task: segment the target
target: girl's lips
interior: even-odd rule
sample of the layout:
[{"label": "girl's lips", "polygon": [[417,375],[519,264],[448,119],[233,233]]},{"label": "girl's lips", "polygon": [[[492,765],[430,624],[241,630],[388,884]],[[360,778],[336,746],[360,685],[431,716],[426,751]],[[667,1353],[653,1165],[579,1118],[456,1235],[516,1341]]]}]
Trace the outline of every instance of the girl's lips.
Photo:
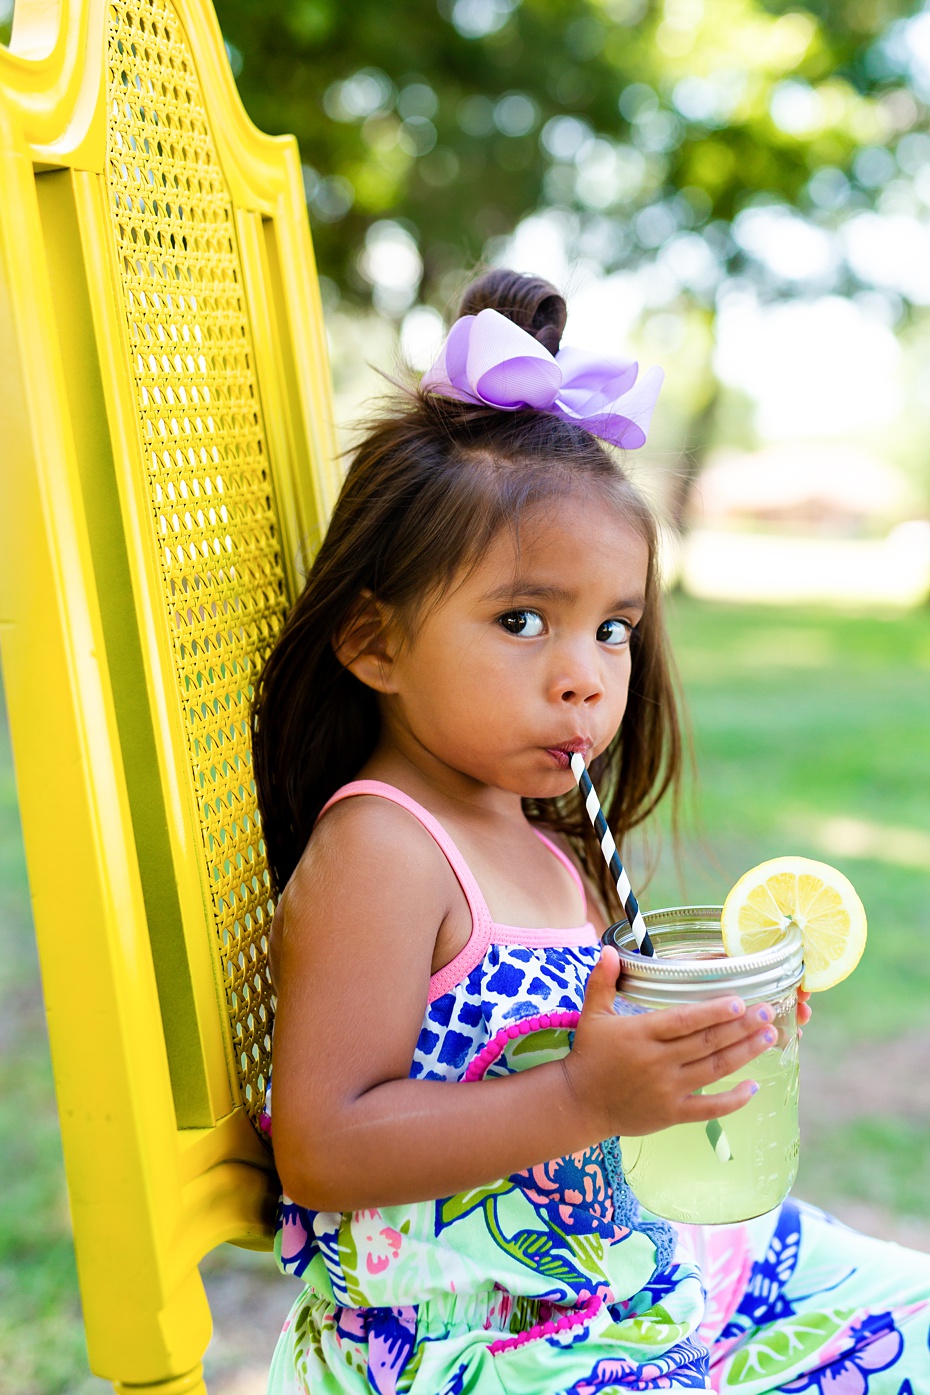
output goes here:
[{"label": "girl's lips", "polygon": [[548,753],[562,769],[568,769],[570,765],[570,758],[572,754],[579,753],[586,757],[587,753],[590,748],[590,743],[581,740],[566,743],[562,746],[545,748]]}]

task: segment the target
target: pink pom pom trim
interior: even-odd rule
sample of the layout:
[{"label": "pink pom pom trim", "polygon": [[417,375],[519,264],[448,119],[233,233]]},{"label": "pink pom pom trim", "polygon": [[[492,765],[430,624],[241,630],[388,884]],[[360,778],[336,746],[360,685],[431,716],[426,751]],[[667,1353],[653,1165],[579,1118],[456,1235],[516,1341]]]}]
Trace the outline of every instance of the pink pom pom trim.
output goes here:
[{"label": "pink pom pom trim", "polygon": [[580,1020],[580,1012],[572,1010],[558,1012],[538,1015],[524,1019],[518,1024],[511,1024],[497,1032],[468,1065],[463,1078],[463,1082],[474,1082],[482,1079],[491,1065],[503,1054],[508,1042],[521,1035],[527,1035],[535,1031],[553,1028],[575,1028]]},{"label": "pink pom pom trim", "polygon": [[496,1339],[488,1348],[491,1354],[496,1356],[503,1352],[521,1347],[531,1341],[552,1336],[589,1322],[601,1308],[603,1300],[599,1295],[593,1295],[581,1307],[566,1313],[556,1321],[551,1320],[533,1327],[513,1337]]}]

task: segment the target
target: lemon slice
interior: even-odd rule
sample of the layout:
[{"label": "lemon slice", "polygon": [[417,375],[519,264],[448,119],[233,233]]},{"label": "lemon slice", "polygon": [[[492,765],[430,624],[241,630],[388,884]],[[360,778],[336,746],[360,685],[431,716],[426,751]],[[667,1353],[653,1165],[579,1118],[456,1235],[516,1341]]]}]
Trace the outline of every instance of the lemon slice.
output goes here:
[{"label": "lemon slice", "polygon": [[867,930],[866,914],[861,901],[849,880],[840,872],[827,864],[797,856],[786,856],[764,862],[743,875],[727,896],[721,919],[722,939],[728,956],[760,952],[778,943],[793,924],[799,928],[803,942],[805,969],[801,987],[813,993],[833,987],[847,977],[857,965],[865,947]]}]

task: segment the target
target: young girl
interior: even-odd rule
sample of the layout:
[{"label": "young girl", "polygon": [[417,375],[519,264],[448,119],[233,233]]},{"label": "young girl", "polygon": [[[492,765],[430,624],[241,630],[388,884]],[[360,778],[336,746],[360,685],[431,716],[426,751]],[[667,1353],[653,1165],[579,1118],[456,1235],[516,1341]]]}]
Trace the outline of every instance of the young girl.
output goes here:
[{"label": "young girl", "polygon": [[416,396],[387,412],[359,446],[318,558],[261,679],[255,710],[255,767],[270,863],[280,898],[270,946],[278,1001],[274,1050],[274,1150],[283,1188],[276,1248],[281,1267],[305,1281],[277,1347],[268,1389],[275,1394],[593,1395],[632,1390],[822,1391],[824,1395],[926,1395],[930,1390],[930,1258],[861,1237],[798,1202],[739,1227],[677,1228],[641,1214],[622,1177],[615,1138],[727,1115],[747,1102],[752,1083],[709,1096],[696,1092],[747,1063],[772,1044],[771,1009],[726,998],[695,1007],[621,1018],[612,1009],[619,961],[599,938],[617,910],[568,765],[571,752],[585,754],[619,843],[677,779],[680,743],[660,609],[655,526],[647,506],[603,444],[642,445],[657,380],[559,345],[566,305],[548,283],[496,271],[472,286],[444,350]]}]

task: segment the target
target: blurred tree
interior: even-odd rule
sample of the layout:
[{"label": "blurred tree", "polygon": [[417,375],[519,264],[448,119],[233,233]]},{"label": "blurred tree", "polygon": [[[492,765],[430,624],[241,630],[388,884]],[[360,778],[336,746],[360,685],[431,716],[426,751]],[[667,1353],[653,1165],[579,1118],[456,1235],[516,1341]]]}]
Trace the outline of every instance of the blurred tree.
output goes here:
[{"label": "blurred tree", "polygon": [[[851,0],[392,0],[215,0],[232,67],[248,110],[261,129],[297,133],[324,295],[404,323],[404,351],[415,365],[429,361],[439,317],[454,305],[466,273],[483,257],[499,258],[507,236],[532,214],[542,215],[537,230],[577,272],[574,289],[600,274],[636,268],[648,352],[676,358],[675,381],[668,384],[654,441],[670,456],[668,513],[680,523],[705,452],[739,407],[751,446],[753,416],[731,384],[722,395],[714,363],[719,311],[740,299],[807,298],[862,292],[860,312],[899,331],[911,357],[916,425],[900,447],[929,494],[924,425],[930,390],[928,317],[909,313],[930,303],[930,0]],[[351,334],[344,355],[348,369],[367,354],[368,320],[361,351]],[[8,31],[13,0],[0,0],[0,41]]]},{"label": "blurred tree", "polygon": [[[893,151],[905,146],[905,183],[930,160],[924,105],[906,29],[914,4],[903,0],[548,0],[262,0],[217,0],[216,6],[245,105],[263,130],[296,132],[305,164],[305,183],[321,270],[350,301],[365,303],[373,290],[379,310],[400,316],[418,296],[446,308],[456,274],[535,209],[563,209],[570,253],[605,271],[652,261],[672,293],[711,309],[722,276],[743,273],[770,293],[853,288],[868,277],[853,261],[827,253],[825,235],[903,182]],[[771,217],[783,219],[772,258]],[[751,214],[767,208],[766,238]]]}]

